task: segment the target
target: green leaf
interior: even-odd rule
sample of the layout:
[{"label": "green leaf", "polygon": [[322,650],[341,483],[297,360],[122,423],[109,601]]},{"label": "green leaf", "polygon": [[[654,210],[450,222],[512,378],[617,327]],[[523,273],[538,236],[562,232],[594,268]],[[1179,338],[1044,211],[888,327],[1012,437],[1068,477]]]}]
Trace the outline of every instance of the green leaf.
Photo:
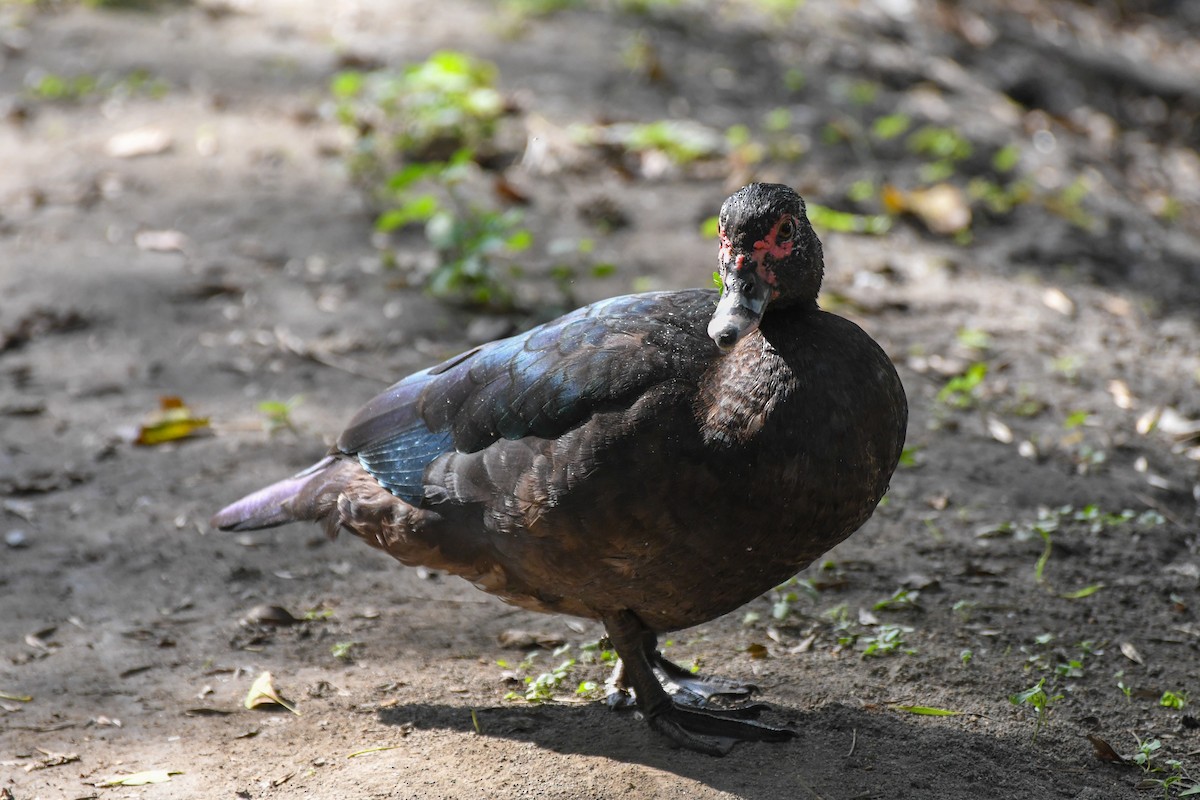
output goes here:
[{"label": "green leaf", "polygon": [[1048,531],[1037,529],[1037,531],[1044,541],[1044,548],[1042,553],[1035,564],[1035,578],[1038,583],[1042,583],[1044,570],[1052,553],[1052,542],[1051,535]]},{"label": "green leaf", "polygon": [[520,229],[509,235],[505,242],[505,247],[511,251],[522,251],[527,249],[533,244],[533,234],[528,230],[524,229]]},{"label": "green leaf", "polygon": [[351,98],[360,94],[364,85],[364,77],[362,73],[355,71],[347,71],[336,74],[331,82],[331,90],[336,98]]},{"label": "green leaf", "polygon": [[719,217],[715,216],[707,217],[702,223],[700,227],[701,235],[705,238],[716,239],[719,235]]},{"label": "green leaf", "polygon": [[997,151],[993,157],[992,162],[993,167],[999,172],[1005,173],[1010,171],[1017,166],[1020,155],[1020,150],[1015,144],[1009,144]]},{"label": "green leaf", "polygon": [[1087,410],[1076,410],[1069,414],[1063,424],[1064,428],[1068,430],[1076,428],[1086,423],[1091,415]]},{"label": "green leaf", "polygon": [[1044,690],[1045,678],[1041,678],[1038,683],[1028,689],[1010,696],[1010,702],[1014,705],[1021,705],[1028,702],[1033,702],[1035,706],[1045,704],[1046,698]]},{"label": "green leaf", "polygon": [[399,192],[420,181],[436,175],[446,166],[439,162],[417,162],[406,165],[388,178],[387,185],[389,189]]},{"label": "green leaf", "polygon": [[893,705],[889,707],[893,710],[901,711],[918,715],[935,716],[949,716],[960,715],[964,713],[960,711],[933,707],[906,705]]},{"label": "green leaf", "polygon": [[390,745],[388,746],[382,746],[367,748],[350,753],[345,757],[350,758],[359,757],[368,754],[396,749],[400,747],[399,745]]},{"label": "green leaf", "polygon": [[1088,597],[1105,587],[1103,583],[1088,586],[1078,590],[1060,595],[1064,599],[1080,599]]},{"label": "green leaf", "polygon": [[875,137],[882,140],[889,140],[897,137],[907,132],[911,124],[910,118],[904,114],[897,113],[877,118],[872,125],[872,132]]}]

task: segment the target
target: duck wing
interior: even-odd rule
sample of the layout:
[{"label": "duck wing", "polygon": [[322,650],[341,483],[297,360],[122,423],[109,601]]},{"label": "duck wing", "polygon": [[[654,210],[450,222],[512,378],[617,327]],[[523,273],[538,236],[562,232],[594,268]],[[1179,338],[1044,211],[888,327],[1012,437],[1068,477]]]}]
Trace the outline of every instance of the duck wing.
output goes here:
[{"label": "duck wing", "polygon": [[366,404],[339,438],[336,449],[357,458],[364,468],[392,493],[414,506],[425,496],[424,478],[427,465],[446,452],[475,453],[502,439],[518,440],[529,436],[554,440],[599,413],[627,408],[653,387],[680,378],[694,383],[718,351],[705,332],[717,296],[710,290],[632,294],[592,304],[519,335],[486,344],[402,380]]}]

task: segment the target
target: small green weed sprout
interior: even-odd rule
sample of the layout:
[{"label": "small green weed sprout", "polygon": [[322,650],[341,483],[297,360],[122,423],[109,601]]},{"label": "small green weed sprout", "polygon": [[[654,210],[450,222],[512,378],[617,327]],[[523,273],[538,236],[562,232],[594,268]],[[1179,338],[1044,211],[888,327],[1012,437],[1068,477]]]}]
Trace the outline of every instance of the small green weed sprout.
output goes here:
[{"label": "small green weed sprout", "polygon": [[[556,692],[562,688],[576,664],[576,658],[566,658],[553,668],[535,675],[526,675],[521,679],[525,685],[525,692],[510,691],[504,697],[508,700],[518,700],[523,699],[528,702],[546,702],[552,700]],[[515,668],[514,673],[530,671],[540,653],[533,651]],[[552,651],[552,657],[561,657],[570,651],[571,645],[565,644]],[[578,694],[585,683],[591,683],[584,680],[576,690]],[[498,666],[507,667],[507,662],[498,662]]]},{"label": "small green weed sprout", "polygon": [[911,655],[917,651],[905,647],[903,635],[914,631],[911,627],[888,624],[880,624],[876,630],[875,635],[862,638],[866,646],[862,654],[863,658],[887,656],[900,652]]},{"label": "small green weed sprout", "polygon": [[1052,705],[1063,698],[1062,694],[1050,695],[1045,691],[1046,679],[1043,677],[1033,686],[1023,691],[1014,694],[1009,697],[1011,703],[1016,706],[1028,705],[1036,711],[1036,720],[1032,738],[1035,742],[1042,726],[1048,717]]},{"label": "small green weed sprout", "polygon": [[961,374],[950,379],[937,394],[937,400],[952,408],[961,409],[967,409],[973,407],[978,400],[983,381],[988,372],[988,365],[984,362],[977,362],[972,364]]},{"label": "small green weed sprout", "polygon": [[303,401],[302,395],[296,395],[286,401],[267,400],[259,403],[258,409],[265,417],[263,424],[265,430],[269,435],[284,429],[295,432],[296,428],[291,418],[291,414]]},{"label": "small green weed sprout", "polygon": [[872,610],[876,611],[887,610],[892,611],[910,609],[915,608],[921,593],[917,590],[912,590],[900,588],[890,597],[873,604]]},{"label": "small green weed sprout", "polygon": [[1168,690],[1163,693],[1158,705],[1168,708],[1181,709],[1187,705],[1187,698],[1186,693]]},{"label": "small green weed sprout", "polygon": [[495,65],[455,51],[439,51],[425,61],[397,70],[385,69],[368,72],[342,71],[331,82],[338,120],[356,133],[356,147],[350,163],[352,173],[383,175],[398,167],[404,161],[437,161],[463,148],[478,152],[491,149],[499,120],[506,110],[505,101],[495,87],[497,72]]},{"label": "small green weed sprout", "polygon": [[359,644],[358,642],[349,641],[334,643],[331,647],[331,653],[334,658],[345,661],[351,661],[353,658],[353,648]]}]

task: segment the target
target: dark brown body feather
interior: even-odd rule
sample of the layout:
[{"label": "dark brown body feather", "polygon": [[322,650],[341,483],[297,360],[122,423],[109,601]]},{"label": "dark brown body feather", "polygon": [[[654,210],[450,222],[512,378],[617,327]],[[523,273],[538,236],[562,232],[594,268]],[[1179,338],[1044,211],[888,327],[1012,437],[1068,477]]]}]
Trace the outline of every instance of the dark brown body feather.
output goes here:
[{"label": "dark brown body feather", "polygon": [[628,408],[598,413],[557,438],[502,439],[475,453],[450,452],[430,463],[425,481],[441,490],[440,501],[414,506],[388,492],[350,456],[338,456],[297,495],[290,510],[295,518],[321,519],[330,528],[343,527],[404,563],[453,572],[518,606],[599,619],[627,608],[655,632],[696,625],[733,610],[787,579],[865,523],[884,494],[902,450],[907,414],[903,388],[886,354],[852,322],[814,309],[780,309],[725,356],[712,355],[695,374],[678,375],[638,397]]}]

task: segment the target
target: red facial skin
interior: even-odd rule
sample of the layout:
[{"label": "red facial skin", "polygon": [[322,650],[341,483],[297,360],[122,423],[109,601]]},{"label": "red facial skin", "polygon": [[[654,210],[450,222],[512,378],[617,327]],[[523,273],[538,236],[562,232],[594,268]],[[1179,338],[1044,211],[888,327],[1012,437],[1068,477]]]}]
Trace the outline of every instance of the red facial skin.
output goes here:
[{"label": "red facial skin", "polygon": [[[777,285],[777,277],[773,268],[767,264],[767,255],[773,260],[780,260],[790,255],[794,247],[794,238],[778,241],[779,230],[785,221],[791,219],[791,215],[784,215],[775,224],[763,240],[756,241],[753,245],[753,255],[748,259],[743,253],[733,257],[731,241],[723,228],[719,232],[719,260],[727,269],[731,267],[736,272],[741,272],[753,266],[758,277],[773,288]],[[772,300],[778,297],[779,291],[772,289]],[[795,223],[793,219],[792,224],[795,230]]]}]

